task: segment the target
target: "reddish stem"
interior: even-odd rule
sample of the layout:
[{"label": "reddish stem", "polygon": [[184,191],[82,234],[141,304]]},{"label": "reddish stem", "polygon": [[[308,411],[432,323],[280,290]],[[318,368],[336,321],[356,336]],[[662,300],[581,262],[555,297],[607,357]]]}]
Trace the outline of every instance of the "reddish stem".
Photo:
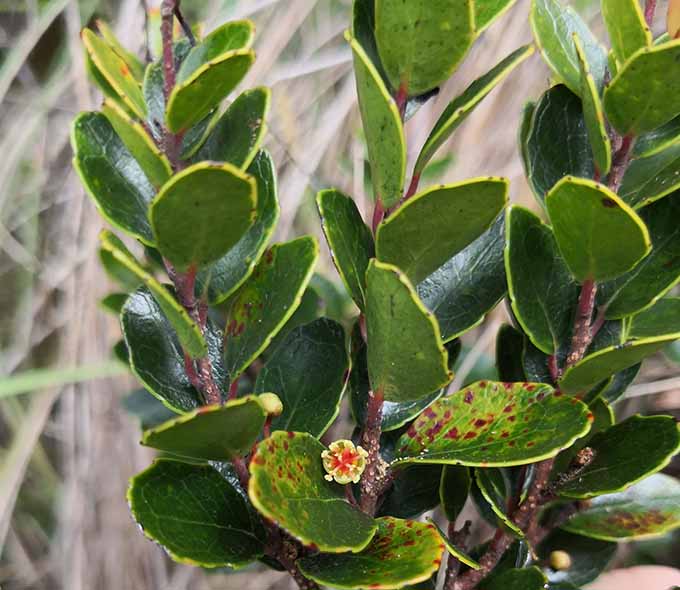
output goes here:
[{"label": "reddish stem", "polygon": [[237,398],[238,390],[238,385],[240,377],[237,377],[230,385],[228,396],[227,400],[232,400]]},{"label": "reddish stem", "polygon": [[271,426],[272,418],[271,416],[267,416],[265,423],[263,427],[263,437],[268,439],[271,435]]},{"label": "reddish stem", "polygon": [[621,139],[621,144],[614,157],[608,179],[608,187],[614,192],[618,192],[624,176],[630,162],[635,138],[633,135],[626,135]]},{"label": "reddish stem", "polygon": [[561,373],[558,364],[556,355],[550,355],[548,358],[548,367],[552,381],[555,383],[558,381],[561,375],[559,374]]},{"label": "reddish stem", "polygon": [[345,496],[347,500],[351,505],[356,506],[357,506],[357,502],[353,492],[352,486],[351,484],[347,484],[344,486],[345,490]]},{"label": "reddish stem", "polygon": [[369,392],[365,424],[361,437],[361,443],[368,453],[366,469],[361,479],[361,510],[372,517],[375,513],[378,498],[383,487],[379,481],[380,454],[379,456],[382,415],[382,409],[384,398],[381,390]]},{"label": "reddish stem", "polygon": [[421,175],[420,173],[414,173],[412,177],[411,181],[402,201],[404,202],[411,198],[417,191]]},{"label": "reddish stem", "polygon": [[[455,529],[455,523],[449,522],[448,531],[449,538],[452,544],[463,551],[467,551],[467,543],[470,533],[471,521],[466,521],[463,527],[457,531]],[[443,590],[454,590],[455,582],[460,570],[460,560],[452,554],[450,554],[447,561],[447,566]]]},{"label": "reddish stem", "polygon": [[589,279],[582,284],[578,302],[570,351],[566,361],[566,368],[571,367],[582,358],[589,345],[592,340],[591,323],[597,290],[597,285],[593,280]]},{"label": "reddish stem", "polygon": [[397,92],[395,100],[399,113],[402,123],[404,119],[408,95],[407,94],[408,91],[406,82],[402,82]]},{"label": "reddish stem", "polygon": [[372,221],[372,230],[375,235],[378,226],[384,217],[385,211],[381,198],[378,194],[375,204]]}]

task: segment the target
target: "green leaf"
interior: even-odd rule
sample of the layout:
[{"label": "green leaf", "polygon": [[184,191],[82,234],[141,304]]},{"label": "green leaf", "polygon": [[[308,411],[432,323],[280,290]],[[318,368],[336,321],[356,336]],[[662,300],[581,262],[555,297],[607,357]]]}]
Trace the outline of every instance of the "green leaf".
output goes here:
[{"label": "green leaf", "polygon": [[449,554],[453,556],[466,565],[471,568],[477,570],[481,568],[481,565],[464,552],[454,545],[444,532],[431,517],[427,517],[427,521],[433,525],[434,525]]},{"label": "green leaf", "polygon": [[633,150],[633,155],[638,158],[652,156],[679,142],[680,142],[680,117],[676,117],[667,123],[645,134],[640,135],[636,140]]},{"label": "green leaf", "polygon": [[644,15],[638,0],[602,0],[602,16],[607,28],[614,56],[619,63],[623,64],[639,50],[652,45],[652,34],[646,23]]},{"label": "green leaf", "polygon": [[496,20],[504,14],[515,4],[515,0],[474,0],[475,23],[476,35],[478,36]]},{"label": "green leaf", "polygon": [[102,112],[144,172],[156,189],[163,185],[172,175],[172,169],[168,160],[139,122],[135,121],[114,101],[106,100],[102,108]]},{"label": "green leaf", "polygon": [[376,525],[372,519],[346,501],[343,489],[340,485],[325,480],[321,457],[324,446],[310,434],[278,431],[260,443],[250,465],[251,475],[248,493],[253,504],[266,518],[272,520],[304,544],[313,545],[320,551],[339,553],[349,551],[358,552],[368,545],[376,530]]},{"label": "green leaf", "polygon": [[439,488],[442,471],[442,467],[438,465],[417,465],[408,467],[395,474],[394,481],[386,494],[378,511],[378,516],[391,516],[399,518],[416,518],[426,511],[434,509],[439,503]]},{"label": "green leaf", "polygon": [[354,65],[361,117],[367,144],[368,155],[371,166],[371,175],[376,201],[379,197],[386,208],[392,207],[401,199],[404,182],[406,162],[406,147],[403,127],[397,107],[384,84],[379,73],[362,47],[350,34],[346,32],[345,37],[350,44],[354,57]]},{"label": "green leaf", "polygon": [[257,154],[264,137],[267,127],[265,121],[270,107],[271,97],[271,91],[264,87],[258,87],[244,92],[232,103],[211,129],[205,141],[192,158],[194,162],[206,160],[229,163],[238,168],[245,169],[249,166]]},{"label": "green leaf", "polygon": [[630,324],[628,330],[628,337],[635,339],[652,338],[660,334],[667,333],[680,334],[680,297],[668,297],[658,301],[652,306],[631,318]]},{"label": "green leaf", "polygon": [[587,584],[593,581],[605,570],[617,551],[617,544],[606,541],[591,539],[561,530],[556,529],[538,546],[537,553],[541,561],[549,563],[550,554],[554,551],[565,551],[571,559],[571,565],[565,570],[555,570],[548,566],[544,570],[552,589],[554,585],[568,583],[578,586]]},{"label": "green leaf", "polygon": [[490,177],[431,188],[414,196],[403,204],[378,226],[376,237],[376,251],[378,259],[398,267],[415,283],[421,281],[470,244],[487,230],[507,202],[508,183],[507,179]]},{"label": "green leaf", "polygon": [[138,419],[141,427],[144,430],[157,426],[176,416],[175,412],[169,409],[154,396],[145,389],[138,389],[127,395],[122,401],[122,405],[127,412]]},{"label": "green leaf", "polygon": [[462,511],[469,494],[472,481],[469,468],[465,466],[453,465],[445,465],[443,469],[439,489],[441,506],[449,522],[455,522]]},{"label": "green leaf", "polygon": [[613,127],[622,135],[637,135],[654,130],[675,118],[680,112],[680,81],[674,74],[675,65],[680,58],[680,41],[675,40],[658,46],[641,48],[628,60],[604,91],[604,105],[607,116]]},{"label": "green leaf", "polygon": [[472,0],[413,0],[406,2],[399,0],[375,0],[375,36],[381,62],[393,89],[403,88],[411,96],[422,94],[436,87],[449,78],[472,44],[474,37],[474,8]]},{"label": "green leaf", "polygon": [[101,247],[98,251],[99,260],[107,275],[127,292],[135,291],[140,286],[141,282],[139,276],[128,269],[128,267],[121,263],[111,254],[106,250]]},{"label": "green leaf", "polygon": [[168,101],[165,118],[168,128],[174,133],[185,131],[208,115],[212,110],[218,106],[241,81],[253,63],[255,58],[254,51],[247,49],[238,49],[222,53],[204,63],[197,69],[189,73],[189,69],[180,68],[176,85],[173,90]]},{"label": "green leaf", "polygon": [[318,257],[318,246],[315,239],[310,236],[305,236],[286,243],[276,244],[267,250],[250,277],[237,292],[231,304],[227,320],[225,362],[232,380],[239,376],[261,353],[293,314],[299,305],[303,294],[308,284]]},{"label": "green leaf", "polygon": [[621,493],[600,496],[590,501],[587,507],[571,518],[562,528],[573,533],[598,539],[614,541],[635,539],[666,534],[680,526],[680,481],[667,475],[656,474],[640,482]]},{"label": "green leaf", "polygon": [[199,267],[218,260],[230,250],[254,223],[257,195],[255,179],[229,164],[215,164],[206,162],[193,165],[177,174],[163,186],[150,208],[150,219],[159,250],[176,268]]},{"label": "green leaf", "polygon": [[[421,150],[414,168],[414,175],[420,175],[437,151],[448,139],[482,100],[520,64],[534,52],[533,45],[526,45],[517,49],[511,53],[489,71],[469,85],[464,92],[449,103],[437,121]],[[498,0],[490,0],[494,2]]]},{"label": "green leaf", "polygon": [[629,386],[637,376],[641,367],[641,362],[628,368],[616,373],[609,384],[600,394],[600,398],[606,401],[607,403],[612,404],[621,398]]},{"label": "green leaf", "polygon": [[128,297],[128,293],[116,293],[114,292],[107,295],[99,300],[99,304],[102,309],[111,313],[115,316],[118,317],[123,306]]},{"label": "green leaf", "polygon": [[543,590],[546,586],[547,579],[544,575],[536,566],[523,569],[509,569],[480,583],[480,590]]},{"label": "green leaf", "polygon": [[[183,350],[175,331],[155,298],[148,289],[142,287],[129,297],[121,313],[121,326],[129,354],[130,367],[146,389],[173,411],[180,413],[194,410],[204,403],[202,396],[192,385],[186,374]],[[215,379],[225,392],[230,384],[221,357],[222,333],[209,321],[206,341]]]},{"label": "green leaf", "polygon": [[142,267],[121,241],[114,234],[104,230],[100,235],[101,247],[110,254],[119,262],[139,277],[141,282],[147,287],[172,326],[175,330],[182,346],[192,358],[200,358],[206,354],[207,346],[199,327],[189,316],[187,312],[164,286],[160,284],[155,277]]},{"label": "green leaf", "polygon": [[136,55],[124,48],[112,30],[104,20],[97,20],[96,25],[102,37],[115,53],[123,60],[130,70],[133,76],[140,83],[144,75],[144,67]]},{"label": "green leaf", "polygon": [[668,292],[680,279],[680,265],[676,264],[680,256],[680,226],[677,222],[680,217],[680,199],[674,198],[661,201],[640,210],[639,215],[647,227],[652,240],[652,251],[634,269],[615,280],[600,285],[598,291],[598,305],[606,307],[606,318],[618,318],[634,314],[651,305]]},{"label": "green leaf", "polygon": [[202,290],[207,282],[208,300],[214,304],[222,303],[240,287],[252,273],[264,252],[278,222],[280,210],[277,198],[277,184],[273,160],[268,152],[260,151],[246,172],[256,180],[257,196],[257,206],[255,222],[240,239],[224,256],[209,267],[197,275],[197,289]]},{"label": "green leaf", "polygon": [[297,328],[315,321],[325,315],[325,304],[318,291],[310,282],[302,296],[300,304],[292,315],[277,334],[272,340],[267,349],[263,352],[263,356],[267,358],[275,353],[280,345],[288,336],[291,332]]},{"label": "green leaf", "polygon": [[71,137],[74,154],[73,164],[86,190],[103,217],[113,225],[147,244],[153,244],[153,236],[147,215],[148,208],[155,195],[155,190],[144,172],[103,114],[91,112],[79,114],[73,123]]},{"label": "green leaf", "polygon": [[533,0],[530,16],[530,21],[534,37],[548,66],[574,93],[580,94],[580,74],[578,58],[573,42],[573,35],[577,34],[582,43],[589,68],[598,86],[602,86],[607,60],[604,50],[582,19],[570,6],[565,6],[558,0]]},{"label": "green leaf", "polygon": [[403,402],[418,399],[447,385],[453,376],[447,365],[448,354],[441,340],[438,325],[432,314],[424,308],[411,284],[401,271],[394,267],[372,259],[367,270],[367,288],[366,319],[368,339],[368,365],[371,385],[374,392],[380,392],[386,401]]},{"label": "green leaf", "polygon": [[359,308],[363,310],[365,303],[365,277],[369,261],[374,255],[374,246],[372,234],[364,222],[356,205],[352,199],[334,188],[318,192],[316,199],[324,233],[328,242],[335,266],[347,290]]},{"label": "green leaf", "polygon": [[622,199],[633,208],[639,209],[670,195],[680,187],[680,143],[673,145],[662,151],[650,156],[633,160],[626,172],[619,193]]},{"label": "green leaf", "polygon": [[279,345],[258,375],[255,389],[256,393],[269,392],[276,393],[283,403],[283,413],[272,421],[272,429],[306,432],[320,438],[337,416],[349,373],[349,360],[345,343],[345,334],[341,325],[329,319],[322,318],[292,330]]},{"label": "green leaf", "polygon": [[151,467],[132,478],[128,492],[128,500],[133,516],[147,537],[161,544],[176,562],[205,567],[240,567],[263,555],[266,533],[259,519],[249,510],[245,499],[226,479],[210,466],[184,463],[166,459],[158,459]]},{"label": "green leaf", "polygon": [[204,406],[182,416],[168,421],[151,430],[144,432],[141,443],[146,446],[187,458],[220,461],[230,461],[247,453],[258,439],[266,418],[266,413],[255,395],[228,401],[223,405]]},{"label": "green leaf", "polygon": [[[417,285],[417,292],[424,305],[433,312],[439,324],[443,340],[448,342],[481,323],[487,313],[493,309],[504,296],[507,291],[503,251],[505,244],[505,214],[501,213],[488,230]],[[473,267],[476,272],[468,272]]]},{"label": "green leaf", "polygon": [[546,204],[559,249],[574,277],[581,282],[588,280],[601,281],[615,279],[633,268],[652,249],[648,231],[640,217],[614,193],[601,184],[589,180],[566,177],[555,186],[546,197]]},{"label": "green leaf", "polygon": [[585,435],[590,428],[587,405],[566,397],[548,385],[531,383],[500,383],[480,381],[454,394],[439,400],[427,409],[397,441],[397,463],[436,463],[491,467],[518,465],[530,463],[554,456],[562,449],[570,446],[578,438]]},{"label": "green leaf", "polygon": [[[584,119],[595,163],[600,174],[605,175],[609,173],[612,161],[612,150],[599,91],[594,78],[590,72],[586,56],[579,38],[575,33],[574,42],[579,64],[580,80],[580,93],[582,100]],[[637,0],[630,0],[637,5]]]},{"label": "green leaf", "polygon": [[100,74],[117,94],[126,106],[131,109],[138,118],[144,120],[146,116],[146,106],[140,86],[126,62],[105,40],[99,37],[92,31],[88,29],[83,29],[81,37],[90,58]]},{"label": "green leaf", "polygon": [[499,521],[515,535],[521,538],[524,534],[521,528],[516,525],[507,513],[508,500],[511,496],[511,487],[506,475],[501,469],[481,469],[479,468],[475,470],[475,481],[482,495],[489,505]]},{"label": "green leaf", "polygon": [[594,460],[580,473],[578,477],[559,488],[562,496],[574,498],[589,498],[595,496],[624,490],[632,484],[665,467],[680,447],[680,433],[674,418],[670,416],[656,416],[646,417],[635,415],[595,435],[588,444],[595,452]]},{"label": "green leaf", "polygon": [[564,346],[569,344],[574,306],[578,296],[579,289],[559,253],[553,231],[529,210],[514,205],[508,209],[506,226],[508,231],[505,252],[505,259],[508,288],[513,311],[523,330],[534,345],[547,355],[555,354]]},{"label": "green leaf", "polygon": [[509,324],[502,324],[498,331],[496,341],[496,363],[500,381],[513,382],[525,381],[526,379],[522,362],[522,355],[524,344],[524,334]]},{"label": "green leaf", "polygon": [[527,134],[523,151],[528,180],[539,202],[543,205],[545,194],[563,177],[569,175],[585,178],[592,178],[594,174],[594,163],[581,100],[564,85],[556,85],[544,93],[533,110],[530,126],[524,130]]},{"label": "green leaf", "polygon": [[394,589],[427,580],[437,571],[441,562],[444,547],[433,525],[412,521],[401,520],[389,517],[376,519],[378,529],[370,544],[359,554],[327,555],[322,554],[303,558],[297,562],[303,575],[321,584],[346,589],[359,589],[369,587],[373,589]]}]

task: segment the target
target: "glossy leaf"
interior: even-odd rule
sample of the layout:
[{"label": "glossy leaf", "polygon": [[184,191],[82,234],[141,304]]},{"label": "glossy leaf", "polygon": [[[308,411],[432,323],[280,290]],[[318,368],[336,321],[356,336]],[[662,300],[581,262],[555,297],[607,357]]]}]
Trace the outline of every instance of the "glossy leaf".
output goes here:
[{"label": "glossy leaf", "polygon": [[651,246],[648,230],[639,216],[614,193],[602,185],[588,180],[568,177],[557,183],[546,197],[546,204],[558,246],[574,277],[581,282],[588,280],[601,281],[615,279],[630,270],[649,253]]},{"label": "glossy leaf", "polygon": [[510,483],[507,479],[507,477],[501,469],[483,469],[477,468],[475,471],[475,481],[482,495],[499,521],[506,527],[512,531],[516,536],[523,537],[524,535],[521,529],[516,525],[508,514],[508,501],[511,497]]},{"label": "glossy leaf", "polygon": [[569,342],[574,305],[578,296],[579,288],[572,278],[559,252],[553,231],[533,213],[519,206],[512,206],[508,211],[506,224],[508,232],[505,253],[505,261],[510,299],[515,316],[532,343],[546,354],[555,354],[563,346]]},{"label": "glossy leaf", "polygon": [[245,499],[225,478],[209,465],[189,464],[167,459],[159,459],[151,467],[132,478],[128,494],[128,500],[133,515],[147,537],[161,544],[175,561],[186,564],[205,567],[240,567],[263,555],[266,533],[259,519],[249,511]]},{"label": "glossy leaf", "polygon": [[[450,102],[440,116],[429,135],[419,155],[414,168],[414,175],[420,175],[437,151],[449,138],[456,129],[465,121],[467,117],[481,101],[520,64],[534,52],[533,45],[525,45],[512,52],[485,74],[470,84],[463,93]],[[496,0],[489,0],[487,4],[492,4]],[[507,4],[512,4],[506,0]],[[478,8],[477,3],[474,8]]]},{"label": "glossy leaf", "polygon": [[252,273],[264,252],[278,221],[280,211],[277,196],[277,184],[274,163],[268,152],[260,151],[246,172],[255,179],[257,191],[257,206],[255,222],[226,254],[197,276],[198,289],[202,290],[207,282],[208,297],[210,302],[216,304],[222,303],[240,287]]},{"label": "glossy leaf", "polygon": [[364,222],[356,205],[351,198],[334,189],[319,192],[316,199],[323,230],[330,248],[334,263],[347,290],[359,308],[363,310],[365,305],[366,272],[369,261],[374,255],[374,244],[372,234]]},{"label": "glossy leaf", "polygon": [[641,367],[641,363],[632,366],[619,372],[615,373],[611,381],[600,394],[601,398],[608,403],[612,404],[620,399],[625,393],[628,387],[638,375]]},{"label": "glossy leaf", "polygon": [[575,498],[587,498],[603,494],[622,491],[632,484],[661,469],[667,464],[680,447],[680,435],[675,420],[669,416],[656,416],[646,417],[635,415],[594,436],[588,444],[595,452],[594,460],[580,473],[579,477],[567,483],[560,488],[560,495]]},{"label": "glossy leaf", "polygon": [[[394,589],[427,580],[437,571],[441,562],[444,547],[433,525],[412,521],[401,520],[389,517],[376,519],[378,529],[370,544],[359,554],[326,555],[322,554],[303,558],[297,562],[303,574],[307,577],[321,584],[337,588],[356,589],[366,588],[381,589]],[[398,559],[389,558],[398,554]]]},{"label": "glossy leaf", "polygon": [[378,259],[401,269],[414,284],[421,281],[470,244],[487,230],[507,202],[508,180],[500,178],[484,178],[431,188],[414,196],[403,204],[378,226],[376,237],[376,252]]},{"label": "glossy leaf", "polygon": [[618,62],[623,64],[639,50],[652,44],[652,34],[646,22],[642,9],[638,0],[602,0],[602,15],[608,31],[613,52]]},{"label": "glossy leaf", "polygon": [[477,570],[481,568],[481,565],[460,549],[454,545],[441,528],[436,523],[432,518],[428,517],[426,520],[433,525],[434,525],[439,535],[443,542],[448,553],[470,568]]},{"label": "glossy leaf", "polygon": [[652,241],[652,251],[635,268],[613,281],[600,285],[598,292],[598,304],[606,307],[606,318],[619,318],[637,313],[655,302],[672,288],[680,279],[680,265],[676,264],[680,257],[680,225],[676,222],[680,217],[680,199],[673,198],[664,200],[639,210],[640,217],[647,227]]},{"label": "glossy leaf", "polygon": [[636,140],[633,150],[634,157],[646,157],[654,155],[679,142],[680,142],[680,116],[657,128],[645,134],[640,135]]},{"label": "glossy leaf", "polygon": [[253,505],[267,518],[272,520],[303,543],[315,545],[320,551],[338,553],[349,551],[361,551],[370,541],[376,530],[376,525],[371,518],[349,504],[340,485],[325,480],[321,454],[325,447],[310,434],[278,431],[260,443],[250,465],[251,475],[248,493]]},{"label": "glossy leaf", "polygon": [[386,401],[403,402],[416,400],[445,386],[453,377],[447,366],[448,355],[441,340],[438,324],[430,312],[424,308],[408,279],[395,267],[372,260],[367,270],[367,290],[366,319],[368,339],[368,366],[371,386],[374,392],[380,392]]},{"label": "glossy leaf", "polygon": [[270,107],[271,97],[271,91],[263,86],[242,92],[212,127],[205,141],[192,158],[194,162],[206,160],[229,163],[236,167],[243,169],[248,168],[255,157],[262,142],[267,128],[265,121]]},{"label": "glossy leaf", "polygon": [[562,528],[576,534],[604,540],[617,541],[661,535],[680,527],[680,481],[667,475],[656,474],[642,481],[622,492],[598,497],[590,501],[588,507],[579,512],[564,524]]},{"label": "glossy leaf", "polygon": [[[584,118],[588,135],[590,142],[595,163],[600,174],[605,175],[609,173],[612,161],[612,152],[611,143],[606,125],[603,107],[599,92],[594,78],[590,72],[584,49],[579,38],[575,34],[574,42],[579,65],[580,79],[580,94],[582,101]],[[629,0],[637,4],[637,0]]]},{"label": "glossy leaf", "polygon": [[522,362],[522,357],[524,345],[524,334],[509,324],[502,324],[498,331],[496,339],[496,366],[498,370],[500,381],[515,382],[525,381],[526,379]]},{"label": "glossy leaf", "polygon": [[145,389],[138,389],[124,397],[121,404],[127,413],[137,418],[142,429],[145,430],[159,425],[176,416],[176,413],[168,408],[159,400]]},{"label": "glossy leaf", "polygon": [[296,310],[313,272],[318,255],[318,245],[312,237],[307,236],[281,244],[276,244],[267,250],[250,277],[239,290],[232,301],[227,319],[225,361],[229,373],[233,380],[244,371],[268,345]]},{"label": "glossy leaf", "polygon": [[[501,213],[488,230],[417,285],[417,292],[422,302],[435,316],[439,324],[443,340],[448,342],[481,323],[487,313],[493,309],[504,296],[507,289],[505,275],[504,255],[505,237],[505,214]],[[475,272],[467,272],[471,268],[475,268]]]},{"label": "glossy leaf", "polygon": [[150,218],[159,251],[179,269],[190,267],[200,267],[219,259],[230,250],[254,223],[257,200],[256,181],[229,164],[198,163],[180,172],[165,184],[151,205]]},{"label": "glossy leaf", "polygon": [[569,446],[578,438],[586,434],[590,427],[587,405],[553,391],[549,385],[529,383],[500,383],[481,381],[453,394],[437,401],[419,417],[397,443],[397,461],[412,463],[439,463],[489,467],[527,464],[556,455],[560,450]]},{"label": "glossy leaf", "polygon": [[88,29],[83,29],[81,36],[82,41],[86,48],[90,58],[100,74],[118,95],[125,105],[133,111],[138,118],[144,120],[146,115],[146,106],[140,86],[125,60],[103,39],[99,37],[92,31]]},{"label": "glossy leaf", "polygon": [[378,511],[378,516],[391,516],[399,518],[416,518],[426,511],[434,509],[439,503],[439,488],[442,471],[442,467],[438,465],[413,465],[395,473],[394,482],[385,495]]},{"label": "glossy leaf", "polygon": [[102,216],[113,225],[147,244],[153,244],[153,236],[147,215],[148,208],[155,195],[155,190],[146,175],[104,115],[100,113],[89,112],[80,114],[74,121],[71,134],[71,141],[74,152],[73,164],[87,192],[94,202]]},{"label": "glossy leaf", "polygon": [[272,392],[278,395],[283,403],[283,413],[272,420],[272,429],[306,432],[318,437],[324,433],[337,416],[342,396],[346,386],[349,370],[349,360],[345,343],[345,334],[342,326],[331,320],[323,318],[292,330],[279,345],[258,375],[255,387],[256,392]]},{"label": "glossy leaf", "polygon": [[668,297],[658,301],[652,306],[631,318],[627,334],[629,338],[637,339],[654,337],[659,334],[668,333],[680,334],[680,298],[676,297]]},{"label": "glossy leaf", "polygon": [[248,452],[259,437],[267,414],[255,395],[228,401],[223,405],[204,406],[178,418],[173,419],[143,433],[141,444],[176,455],[196,459],[219,461],[229,461]]},{"label": "glossy leaf", "polygon": [[448,78],[466,54],[474,39],[474,8],[472,0],[412,0],[406,3],[401,0],[375,0],[375,38],[381,62],[393,89],[403,88],[409,96],[420,95],[436,87]]},{"label": "glossy leaf", "polygon": [[516,0],[475,0],[474,4],[475,20],[475,27],[477,35],[481,33],[509,10],[514,4]]},{"label": "glossy leaf", "polygon": [[674,144],[666,149],[650,156],[634,160],[627,169],[619,193],[622,199],[633,208],[639,209],[670,195],[680,187],[680,144]]},{"label": "glossy leaf", "polygon": [[529,128],[524,130],[526,134],[524,153],[529,183],[538,200],[542,205],[546,193],[563,177],[569,175],[585,178],[592,178],[594,174],[594,163],[581,100],[564,85],[558,85],[551,88],[543,94],[534,108]]},{"label": "glossy leaf", "polygon": [[108,250],[101,248],[98,251],[99,260],[108,277],[121,286],[124,291],[129,292],[136,290],[140,286],[142,282],[137,274],[129,270],[127,266],[118,261]]},{"label": "glossy leaf", "polygon": [[680,112],[680,80],[673,75],[675,65],[680,58],[680,41],[671,41],[658,46],[640,49],[627,61],[604,91],[604,105],[609,121],[621,135],[633,134],[637,135],[654,130],[675,118]]},{"label": "glossy leaf", "polygon": [[577,95],[580,91],[580,76],[578,59],[573,42],[573,35],[577,34],[582,43],[590,70],[598,86],[602,86],[607,60],[606,55],[602,47],[583,21],[573,8],[565,5],[559,0],[533,0],[530,16],[530,21],[535,39],[547,64],[558,77]]},{"label": "glossy leaf", "polygon": [[347,33],[346,38],[352,48],[360,111],[367,144],[368,156],[371,166],[371,176],[376,199],[380,198],[385,207],[391,207],[399,201],[402,195],[405,174],[406,158],[406,148],[403,127],[397,106],[384,84],[379,73],[359,43]]},{"label": "glossy leaf", "polygon": [[546,577],[536,566],[523,569],[508,569],[482,582],[479,586],[480,590],[543,590],[546,586]]},{"label": "glossy leaf", "polygon": [[462,511],[467,500],[471,485],[472,479],[469,468],[465,466],[453,465],[444,465],[439,488],[441,506],[449,522],[455,522]]}]

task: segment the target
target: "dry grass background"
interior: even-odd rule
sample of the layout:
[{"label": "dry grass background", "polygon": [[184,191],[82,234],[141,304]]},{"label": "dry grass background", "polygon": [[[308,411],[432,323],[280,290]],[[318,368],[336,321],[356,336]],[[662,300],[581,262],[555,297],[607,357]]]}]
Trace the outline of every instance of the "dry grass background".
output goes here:
[{"label": "dry grass background", "polygon": [[[6,377],[31,368],[91,366],[106,360],[119,333],[116,322],[99,309],[96,302],[109,287],[96,258],[97,236],[102,224],[70,168],[69,123],[77,111],[95,107],[100,99],[88,86],[77,32],[95,11],[109,19],[128,48],[140,49],[144,20],[140,1],[0,0],[0,314],[0,374]],[[285,575],[260,571],[216,575],[171,563],[160,549],[143,538],[129,516],[124,496],[128,477],[148,464],[151,454],[138,445],[138,424],[121,410],[120,399],[135,386],[131,378],[122,376],[64,386],[44,384],[25,395],[0,398],[0,586],[6,590],[132,590],[285,589],[290,584]],[[363,152],[349,51],[340,35],[349,23],[350,0],[184,0],[185,9],[204,20],[208,31],[227,18],[250,16],[257,24],[257,62],[244,85],[265,84],[274,88],[268,145],[278,165],[282,214],[277,239],[284,239],[303,232],[319,234],[311,197],[318,188],[336,185],[365,204]],[[535,98],[550,80],[546,69],[535,55],[496,90],[464,125],[446,149],[455,159],[441,177],[449,181],[485,174],[503,175],[511,178],[513,200],[531,203],[518,156],[515,138],[521,107],[528,98]],[[444,105],[467,84],[516,47],[530,40],[527,0],[522,0],[478,42],[453,80],[408,123],[409,155],[413,157]],[[678,407],[678,384],[673,366],[659,357],[641,378],[645,382],[671,378],[671,382],[650,388],[659,395],[633,399],[623,410]],[[463,373],[493,349],[493,335],[505,312],[501,308],[466,339],[470,349]],[[334,276],[327,256],[320,270]]]}]

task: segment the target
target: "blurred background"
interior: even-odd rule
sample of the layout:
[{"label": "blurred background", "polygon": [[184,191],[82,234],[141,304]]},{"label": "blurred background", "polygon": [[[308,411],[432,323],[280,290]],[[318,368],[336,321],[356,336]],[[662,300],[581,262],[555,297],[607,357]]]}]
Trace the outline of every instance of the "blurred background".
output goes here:
[{"label": "blurred background", "polygon": [[[139,446],[140,424],[121,402],[138,385],[113,358],[110,347],[121,337],[116,319],[97,303],[112,288],[97,259],[97,236],[103,224],[71,170],[70,122],[79,111],[96,108],[101,99],[87,81],[78,31],[100,17],[110,23],[128,48],[144,56],[144,0],[0,0],[0,587],[4,590],[283,589],[291,587],[286,575],[252,568],[238,573],[210,572],[171,563],[162,550],[141,536],[129,514],[125,498],[128,477],[150,464],[151,452]],[[282,240],[304,233],[321,234],[313,198],[317,190],[334,185],[352,195],[366,209],[364,152],[349,51],[341,35],[349,23],[351,0],[184,0],[182,8],[192,23],[203,22],[206,32],[228,19],[249,17],[255,22],[258,59],[243,86],[268,85],[274,90],[266,145],[277,162],[282,213],[275,240]],[[429,170],[426,182],[459,180],[480,175],[502,175],[511,179],[511,199],[533,207],[515,142],[523,102],[537,97],[550,81],[548,71],[534,55],[495,90],[465,123]],[[406,124],[410,157],[414,156],[447,102],[513,49],[530,41],[527,0],[522,0],[484,33],[452,80]],[[660,412],[680,414],[680,380],[677,369],[680,350],[669,349],[648,362],[616,412],[622,414]],[[464,337],[465,353],[458,369],[457,384],[493,374],[494,335],[507,314],[499,307],[480,327]],[[628,545],[618,553],[615,566],[672,563],[679,560],[679,544],[671,537]],[[575,6],[602,33],[596,6],[586,1]],[[319,273],[334,282],[338,281],[324,246]],[[669,583],[642,583],[645,590],[670,587]],[[665,5],[658,8],[661,27]]]}]

